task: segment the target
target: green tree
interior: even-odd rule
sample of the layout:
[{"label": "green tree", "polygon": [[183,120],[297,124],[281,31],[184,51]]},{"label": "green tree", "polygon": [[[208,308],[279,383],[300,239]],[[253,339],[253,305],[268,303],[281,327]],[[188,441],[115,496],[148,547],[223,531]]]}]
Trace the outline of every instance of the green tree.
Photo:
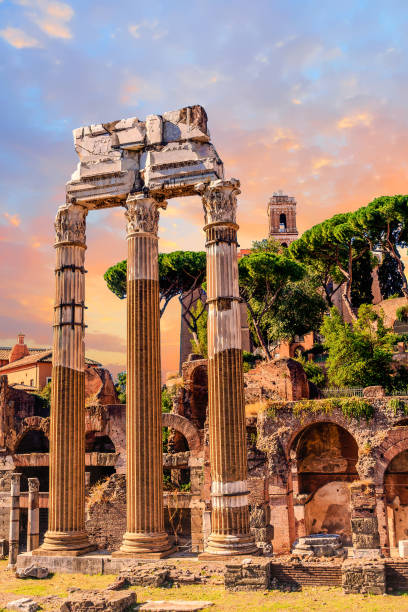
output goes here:
[{"label": "green tree", "polygon": [[125,404],[126,402],[126,372],[124,371],[119,373],[118,372],[116,383],[115,381],[115,386],[118,396],[120,403]]},{"label": "green tree", "polygon": [[306,374],[308,380],[320,388],[324,387],[326,381],[326,377],[324,372],[322,368],[317,364],[313,361],[309,361],[304,358],[306,357],[301,356],[294,359],[301,363],[303,367]]},{"label": "green tree", "polygon": [[199,354],[203,355],[203,357],[207,358],[208,354],[207,329],[208,313],[206,306],[202,301],[199,301],[196,306],[196,307],[192,309],[192,314],[196,321],[197,327],[197,331],[195,335],[191,340],[192,351]]},{"label": "green tree", "polygon": [[403,297],[402,288],[402,280],[396,260],[387,253],[384,256],[382,261],[378,268],[378,279],[382,298],[387,299],[391,297]]},{"label": "green tree", "polygon": [[360,258],[354,260],[352,266],[351,305],[357,309],[362,303],[371,304],[373,300],[372,285],[373,282],[372,275],[373,266],[377,264],[377,260],[367,249]]},{"label": "green tree", "polygon": [[267,321],[267,337],[269,343],[275,343],[283,339],[291,341],[296,336],[301,336],[313,331],[319,331],[325,313],[327,309],[326,303],[319,290],[319,280],[316,274],[308,274],[307,271],[305,275],[301,280],[295,281],[288,281],[283,289],[280,297],[275,304],[274,308],[270,312]]},{"label": "green tree", "polygon": [[[161,253],[158,258],[159,268],[160,308],[160,316],[162,316],[168,304],[173,297],[178,296],[179,300],[184,302],[187,312],[195,306],[201,295],[206,272],[206,257],[205,252],[183,251],[175,251],[170,253]],[[105,272],[104,277],[108,287],[113,293],[121,299],[126,298],[127,261],[123,260],[112,266]]]},{"label": "green tree", "polygon": [[372,251],[381,251],[384,255],[388,254],[394,261],[401,277],[403,294],[408,298],[408,288],[407,279],[404,271],[405,267],[402,261],[399,249],[407,246],[408,238],[408,195],[396,195],[394,196],[382,196],[375,199],[367,205],[352,213],[350,219],[350,224],[354,232],[362,237],[369,244]]},{"label": "green tree", "polygon": [[370,245],[363,235],[350,224],[351,213],[340,213],[309,229],[297,240],[291,244],[289,248],[290,252],[295,259],[304,264],[318,277],[329,307],[332,305],[332,297],[342,284],[346,284],[345,296],[351,303],[351,294],[353,279],[353,268],[358,260],[368,252]]},{"label": "green tree", "polygon": [[249,322],[253,329],[257,341],[264,351],[267,359],[271,359],[271,354],[268,345],[268,320],[287,283],[291,281],[297,281],[303,278],[305,273],[305,268],[293,260],[285,253],[278,253],[263,251],[255,251],[239,260],[239,285],[240,295],[247,305]]},{"label": "green tree", "polygon": [[352,326],[344,322],[338,310],[334,307],[330,311],[330,315],[326,317],[320,331],[324,337],[324,342],[329,354],[327,362],[329,383],[334,386],[360,386],[381,385],[389,388],[391,384],[391,365],[395,335],[384,326],[383,316],[375,311],[372,305],[364,304],[359,307],[357,319]]}]

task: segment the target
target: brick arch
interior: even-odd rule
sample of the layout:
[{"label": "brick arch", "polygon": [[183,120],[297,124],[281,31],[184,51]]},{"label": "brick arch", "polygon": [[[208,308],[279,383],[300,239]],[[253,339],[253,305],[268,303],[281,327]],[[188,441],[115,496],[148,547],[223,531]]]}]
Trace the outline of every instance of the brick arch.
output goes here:
[{"label": "brick arch", "polygon": [[285,446],[286,459],[290,459],[290,453],[293,447],[294,442],[305,430],[311,426],[322,423],[334,424],[345,430],[355,441],[358,448],[358,443],[353,431],[348,426],[349,424],[344,417],[336,414],[326,415],[317,415],[315,414],[305,418],[305,419],[297,430],[293,431]]},{"label": "brick arch", "polygon": [[403,433],[403,436],[401,440],[401,432],[396,432],[395,430],[391,430],[387,439],[383,441],[378,450],[378,455],[382,454],[383,456],[378,458],[376,472],[375,470],[374,483],[378,486],[383,486],[386,469],[387,469],[391,461],[400,453],[408,450],[408,427],[407,431]]},{"label": "brick arch", "polygon": [[48,416],[47,418],[36,416],[30,416],[32,417],[27,417],[23,420],[21,429],[14,441],[13,448],[13,452],[15,453],[17,448],[21,441],[28,432],[36,430],[38,431],[42,431],[45,436],[49,439],[49,434],[50,420]]},{"label": "brick arch", "polygon": [[169,413],[162,413],[162,426],[174,429],[182,434],[186,439],[188,444],[189,450],[199,450],[201,446],[200,436],[197,428],[186,418],[180,415]]}]

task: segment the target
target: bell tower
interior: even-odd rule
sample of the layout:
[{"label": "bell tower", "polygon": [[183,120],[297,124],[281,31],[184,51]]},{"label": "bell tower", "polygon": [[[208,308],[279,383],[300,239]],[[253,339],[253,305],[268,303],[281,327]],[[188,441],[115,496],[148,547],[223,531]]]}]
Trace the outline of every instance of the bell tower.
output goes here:
[{"label": "bell tower", "polygon": [[284,194],[281,190],[273,194],[268,203],[269,229],[269,238],[273,238],[286,247],[292,242],[296,240],[298,236],[298,231],[296,225],[296,198]]}]

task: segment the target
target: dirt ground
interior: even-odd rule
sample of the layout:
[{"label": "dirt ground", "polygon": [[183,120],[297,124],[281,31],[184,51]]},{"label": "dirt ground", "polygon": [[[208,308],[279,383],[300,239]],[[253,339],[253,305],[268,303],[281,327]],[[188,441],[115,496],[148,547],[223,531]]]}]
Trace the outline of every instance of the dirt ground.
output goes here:
[{"label": "dirt ground", "polygon": [[[214,603],[210,610],[214,611],[239,612],[288,611],[292,612],[325,610],[330,611],[383,612],[408,611],[408,594],[377,596],[353,595],[343,595],[341,588],[306,588],[300,592],[284,592],[278,591],[229,593],[218,585],[191,585],[169,588],[152,588],[130,587],[136,592],[138,604],[150,600],[206,600]],[[69,587],[78,587],[82,589],[103,589],[114,582],[116,576],[106,575],[92,575],[56,574],[46,580],[23,580],[15,578],[14,573],[6,569],[7,561],[0,561],[0,611],[9,601],[30,595],[47,612],[59,610],[60,598],[67,597]]]}]

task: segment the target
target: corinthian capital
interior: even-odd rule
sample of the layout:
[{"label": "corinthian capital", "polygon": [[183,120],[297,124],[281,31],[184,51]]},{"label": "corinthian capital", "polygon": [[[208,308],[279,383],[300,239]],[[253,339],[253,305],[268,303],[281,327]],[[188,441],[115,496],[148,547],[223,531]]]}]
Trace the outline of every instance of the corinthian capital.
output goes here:
[{"label": "corinthian capital", "polygon": [[55,224],[56,238],[56,244],[63,243],[74,243],[82,245],[85,245],[86,239],[86,223],[87,209],[79,205],[71,204],[66,204],[58,208]]},{"label": "corinthian capital", "polygon": [[28,488],[29,492],[35,492],[39,491],[40,483],[38,478],[28,478]]},{"label": "corinthian capital", "polygon": [[201,194],[204,211],[206,225],[213,223],[225,222],[232,223],[236,223],[236,218],[237,196],[240,192],[240,182],[236,179],[218,180],[207,183],[201,183],[196,186],[196,191]]},{"label": "corinthian capital", "polygon": [[150,233],[157,236],[158,230],[159,213],[158,208],[166,208],[168,202],[159,202],[153,198],[146,197],[141,193],[133,195],[129,195],[127,199],[125,215],[127,220],[127,234],[130,235],[136,233]]}]

